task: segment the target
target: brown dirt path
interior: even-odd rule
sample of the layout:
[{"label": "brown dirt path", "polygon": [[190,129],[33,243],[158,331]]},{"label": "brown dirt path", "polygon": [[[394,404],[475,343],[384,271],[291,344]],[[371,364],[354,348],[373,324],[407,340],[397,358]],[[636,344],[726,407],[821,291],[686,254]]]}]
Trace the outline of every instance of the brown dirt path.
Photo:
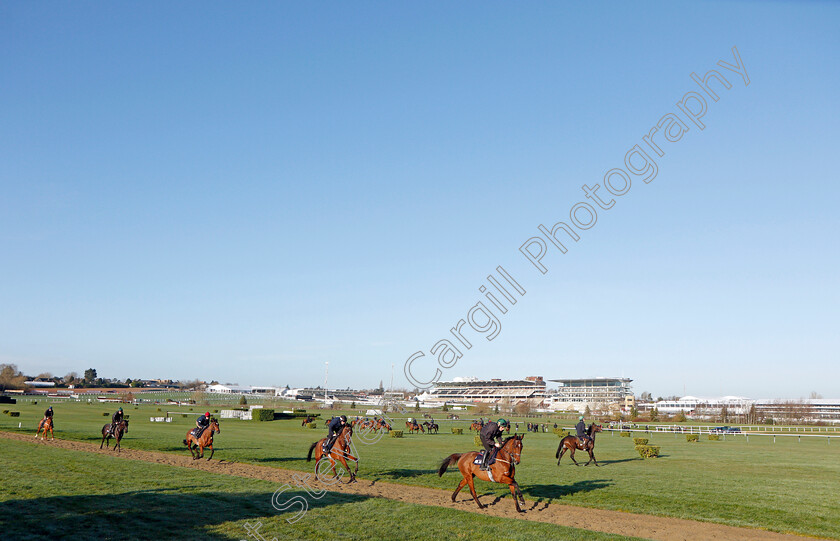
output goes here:
[{"label": "brown dirt path", "polygon": [[[802,536],[682,519],[580,507],[527,500],[526,512],[521,514],[514,510],[511,496],[492,500],[490,495],[481,497],[482,502],[489,507],[479,511],[466,487],[459,495],[456,502],[451,502],[450,491],[360,479],[357,483],[329,485],[319,483],[313,479],[309,482],[313,489],[323,488],[329,491],[385,498],[408,503],[442,507],[506,518],[516,518],[623,535],[666,541],[679,540],[771,541],[802,540]],[[118,454],[98,448],[95,444],[59,439],[40,444],[66,449],[104,454],[121,458],[202,470],[215,473],[278,482],[278,488],[284,484],[296,485],[293,474],[300,476],[301,472],[263,466],[217,460],[193,460],[190,456],[167,453],[144,451],[125,448]],[[33,436],[0,431],[0,437],[26,442],[35,443]],[[453,490],[457,484],[453,475]]]}]

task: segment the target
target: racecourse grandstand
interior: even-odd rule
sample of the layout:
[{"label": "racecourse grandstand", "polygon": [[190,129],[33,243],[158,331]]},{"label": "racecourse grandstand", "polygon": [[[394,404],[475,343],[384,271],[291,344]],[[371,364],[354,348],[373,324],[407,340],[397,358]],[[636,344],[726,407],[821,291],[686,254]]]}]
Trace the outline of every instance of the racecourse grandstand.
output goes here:
[{"label": "racecourse grandstand", "polygon": [[501,403],[515,405],[521,402],[528,402],[535,405],[542,402],[546,395],[546,384],[541,376],[534,376],[519,380],[504,380],[500,379],[480,380],[474,377],[459,377],[447,382],[436,382],[433,387],[416,398],[422,402],[481,402],[494,404]]},{"label": "racecourse grandstand", "polygon": [[550,381],[558,383],[558,389],[545,400],[545,408],[553,410],[574,410],[582,412],[588,407],[592,410],[607,410],[618,408],[629,410],[636,402],[630,385],[631,379],[627,378],[601,377],[592,377],[590,378],[568,379],[555,379]]}]

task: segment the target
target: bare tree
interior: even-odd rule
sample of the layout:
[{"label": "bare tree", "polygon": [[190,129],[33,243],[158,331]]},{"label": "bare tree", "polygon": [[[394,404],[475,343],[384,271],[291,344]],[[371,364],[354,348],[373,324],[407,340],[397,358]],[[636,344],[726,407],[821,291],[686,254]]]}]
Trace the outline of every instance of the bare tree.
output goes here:
[{"label": "bare tree", "polygon": [[0,364],[0,390],[15,389],[23,389],[25,386],[25,377],[18,369],[16,365],[12,364]]}]

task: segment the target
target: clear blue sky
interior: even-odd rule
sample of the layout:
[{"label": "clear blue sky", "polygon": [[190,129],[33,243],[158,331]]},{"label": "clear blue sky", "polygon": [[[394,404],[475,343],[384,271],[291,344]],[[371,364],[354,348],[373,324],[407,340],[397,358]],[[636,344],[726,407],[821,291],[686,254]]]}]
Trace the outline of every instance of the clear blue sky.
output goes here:
[{"label": "clear blue sky", "polygon": [[[495,340],[480,338],[443,377],[631,377],[637,393],[787,397],[840,397],[837,161],[840,108],[840,4],[824,2],[682,2],[598,5],[481,3],[237,4],[143,2],[139,4],[10,2],[0,4],[0,284],[0,362],[13,362],[27,373],[97,370],[102,377],[198,378],[245,384],[318,385],[329,360],[331,386],[369,387],[388,382],[395,365],[395,386],[411,388],[402,366],[416,350],[427,354],[414,365],[417,377],[431,378],[435,365],[428,350],[484,296],[477,290],[500,264],[528,291],[503,317]],[[709,103],[702,131],[692,124],[679,142],[665,144],[655,180],[633,184],[563,256],[554,248],[542,261],[550,270],[542,276],[518,249],[540,226],[568,220],[571,206],[586,199],[580,186],[602,184],[606,171],[623,165],[624,156],[688,91],[701,91],[689,76],[713,69],[725,74],[733,87]],[[751,83],[717,65],[718,60],[734,63],[731,47],[737,46]]]}]

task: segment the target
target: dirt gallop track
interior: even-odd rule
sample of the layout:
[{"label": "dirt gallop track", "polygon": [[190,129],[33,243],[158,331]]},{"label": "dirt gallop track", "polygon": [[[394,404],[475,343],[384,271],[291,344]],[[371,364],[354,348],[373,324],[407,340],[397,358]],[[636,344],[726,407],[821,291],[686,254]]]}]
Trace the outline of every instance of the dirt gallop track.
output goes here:
[{"label": "dirt gallop track", "polygon": [[[493,501],[488,494],[481,500],[489,506],[484,510],[479,510],[466,490],[460,494],[456,502],[451,502],[449,491],[359,479],[359,483],[322,486],[330,491],[384,498],[410,503],[448,508],[499,517],[529,520],[623,535],[668,541],[675,540],[803,540],[800,536],[688,520],[578,507],[553,503],[527,501],[526,512],[521,514],[515,512],[509,496]],[[125,449],[119,454],[99,449],[97,444],[63,440],[53,440],[41,444],[71,450],[104,454],[121,458],[202,470],[215,473],[277,482],[279,487],[287,483],[294,486],[293,471],[221,460],[193,460],[184,450],[184,457],[175,454]],[[30,435],[0,432],[0,437],[33,443],[35,439]],[[457,480],[453,475],[453,491]]]}]

